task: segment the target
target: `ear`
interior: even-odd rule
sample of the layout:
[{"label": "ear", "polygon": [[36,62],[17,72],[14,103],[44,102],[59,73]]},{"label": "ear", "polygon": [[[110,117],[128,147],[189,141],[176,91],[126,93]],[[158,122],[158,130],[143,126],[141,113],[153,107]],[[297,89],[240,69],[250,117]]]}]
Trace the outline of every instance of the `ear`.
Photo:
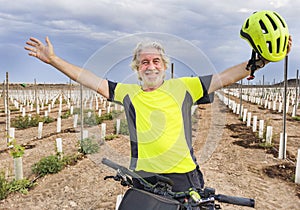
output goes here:
[{"label": "ear", "polygon": [[167,66],[164,62],[164,71],[168,70],[167,69]]}]

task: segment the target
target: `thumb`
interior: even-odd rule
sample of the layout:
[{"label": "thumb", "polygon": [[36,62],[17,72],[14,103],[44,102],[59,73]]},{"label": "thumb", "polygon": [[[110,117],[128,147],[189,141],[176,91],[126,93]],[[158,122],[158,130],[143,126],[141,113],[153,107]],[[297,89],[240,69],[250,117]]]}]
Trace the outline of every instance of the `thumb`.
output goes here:
[{"label": "thumb", "polygon": [[50,46],[48,45],[52,45],[51,44],[50,40],[48,36],[46,36],[45,40],[47,45]]}]

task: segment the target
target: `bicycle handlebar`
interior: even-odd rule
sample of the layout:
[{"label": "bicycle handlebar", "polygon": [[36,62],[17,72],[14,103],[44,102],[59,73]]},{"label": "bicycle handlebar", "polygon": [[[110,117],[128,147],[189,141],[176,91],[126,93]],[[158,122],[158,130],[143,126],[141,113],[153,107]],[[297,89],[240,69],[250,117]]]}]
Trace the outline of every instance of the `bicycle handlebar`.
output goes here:
[{"label": "bicycle handlebar", "polygon": [[[216,200],[220,202],[232,204],[236,205],[252,207],[254,208],[255,204],[255,200],[250,198],[245,198],[241,197],[231,196],[220,194],[213,194],[209,196],[211,196]],[[130,171],[129,169],[114,162],[106,158],[102,158],[102,163],[118,171],[120,170],[122,172],[126,175],[128,175],[139,180],[141,184],[149,188],[149,187],[153,189],[155,186],[151,184],[145,180],[140,176],[134,172]],[[169,184],[169,179],[159,175],[156,176],[162,181],[164,181]],[[174,195],[178,195],[189,194],[184,192],[178,193],[173,192],[172,194]],[[210,200],[209,198],[205,199],[205,197],[201,203],[200,201],[200,204],[206,202]]]},{"label": "bicycle handlebar", "polygon": [[[135,173],[131,171],[127,168],[116,163],[106,158],[103,158],[102,161],[102,163],[116,170],[120,169],[121,170],[125,173],[134,178],[137,178],[141,183],[141,181],[145,184],[149,186],[152,185],[142,178],[142,177]],[[150,173],[148,174],[154,176],[158,179],[156,180],[169,184],[171,186],[173,186],[173,181],[170,179],[161,175]]]},{"label": "bicycle handlebar", "polygon": [[130,176],[134,178],[141,178],[140,176],[126,168],[126,167],[119,165],[116,163],[106,158],[103,158],[101,162],[106,165],[116,170],[120,170],[124,173],[129,175]]},{"label": "bicycle handlebar", "polygon": [[255,204],[255,200],[250,198],[245,198],[241,197],[231,196],[219,194],[214,196],[216,200],[220,202],[232,204],[236,205],[252,207],[254,208]]}]

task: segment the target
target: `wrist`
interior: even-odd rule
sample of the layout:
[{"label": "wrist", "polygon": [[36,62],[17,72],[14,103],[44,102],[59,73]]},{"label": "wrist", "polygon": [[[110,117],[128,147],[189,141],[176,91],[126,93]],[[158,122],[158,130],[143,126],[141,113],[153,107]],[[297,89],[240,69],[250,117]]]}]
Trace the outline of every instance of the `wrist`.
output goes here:
[{"label": "wrist", "polygon": [[260,61],[258,61],[262,63],[259,63],[263,65],[263,66],[269,63],[270,61],[267,60],[261,57]]},{"label": "wrist", "polygon": [[50,56],[49,55],[48,64],[49,64],[53,66],[55,66],[59,64],[59,62],[60,58],[54,54]]}]

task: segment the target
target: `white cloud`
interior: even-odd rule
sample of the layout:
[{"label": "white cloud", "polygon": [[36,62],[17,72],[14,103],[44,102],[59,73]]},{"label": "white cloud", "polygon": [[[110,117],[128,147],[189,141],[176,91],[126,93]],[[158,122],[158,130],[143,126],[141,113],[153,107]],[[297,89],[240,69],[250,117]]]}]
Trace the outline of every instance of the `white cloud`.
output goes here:
[{"label": "white cloud", "polygon": [[[51,37],[58,52],[69,60],[84,63],[83,59],[88,57],[100,47],[114,40],[124,36],[140,32],[155,32],[168,33],[189,40],[206,53],[218,68],[238,63],[243,59],[248,59],[250,48],[246,42],[239,38],[239,30],[244,21],[252,12],[264,9],[275,10],[285,18],[293,35],[295,49],[291,55],[291,67],[299,66],[296,59],[300,56],[299,51],[300,30],[298,16],[300,12],[300,2],[289,0],[269,0],[265,1],[257,0],[244,1],[226,0],[207,1],[203,0],[151,0],[124,0],[120,1],[102,0],[53,0],[49,1],[39,0],[16,0],[12,1],[0,0],[0,38],[2,46],[23,45],[29,36],[35,36],[42,39],[47,35]],[[36,60],[27,58],[26,62],[36,62]],[[5,64],[2,61],[0,68]],[[4,55],[2,50],[0,56]]]}]

